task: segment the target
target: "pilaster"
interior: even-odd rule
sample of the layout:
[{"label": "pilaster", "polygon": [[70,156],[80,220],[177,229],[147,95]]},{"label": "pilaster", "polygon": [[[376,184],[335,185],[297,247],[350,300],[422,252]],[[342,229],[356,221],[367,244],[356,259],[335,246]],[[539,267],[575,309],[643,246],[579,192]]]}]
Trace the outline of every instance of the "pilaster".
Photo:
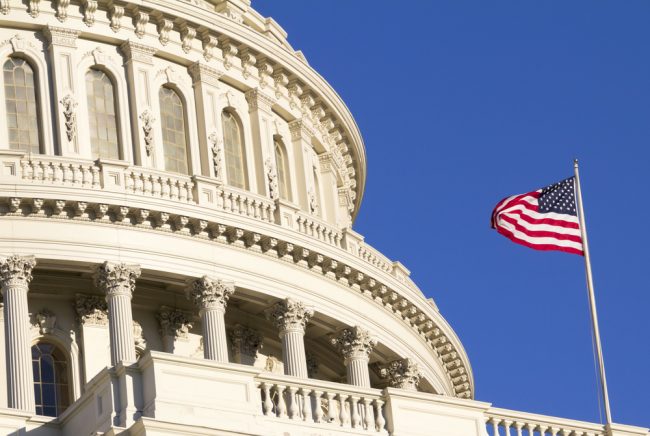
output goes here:
[{"label": "pilaster", "polygon": [[75,301],[75,309],[80,327],[81,337],[81,341],[86,358],[82,360],[84,369],[83,374],[85,378],[82,382],[87,383],[100,371],[104,368],[111,365],[111,358],[110,349],[106,347],[106,343],[110,343],[108,309],[105,297],[98,295],[91,295],[77,294]]},{"label": "pilaster", "polygon": [[235,290],[234,284],[211,278],[206,275],[201,278],[193,281],[187,291],[187,296],[194,304],[198,308],[202,323],[203,334],[204,356],[206,359],[215,360],[221,362],[228,362],[227,340],[225,326],[225,312],[228,300]]},{"label": "pilaster", "polygon": [[11,408],[33,413],[34,405],[33,375],[31,357],[31,345],[29,329],[29,316],[27,295],[32,277],[32,271],[36,263],[34,256],[23,256],[13,255],[0,260],[0,283],[3,300],[7,388],[7,406]]},{"label": "pilaster", "polygon": [[68,28],[48,26],[42,30],[49,44],[48,49],[52,71],[52,90],[55,106],[54,114],[56,143],[61,156],[75,156],[90,157],[90,144],[80,144],[77,133],[77,111],[78,99],[86,96],[76,96],[75,91],[75,82],[80,79],[75,77],[76,53],[76,44],[79,32]]},{"label": "pilaster", "polygon": [[369,356],[377,343],[376,339],[372,338],[368,331],[356,325],[355,327],[343,329],[338,335],[330,339],[331,342],[344,357],[344,363],[347,369],[347,379],[348,383],[355,386],[370,387],[370,381],[368,368]]},{"label": "pilaster", "polygon": [[163,343],[164,351],[173,354],[189,356],[192,351],[188,348],[189,336],[189,332],[192,327],[192,323],[190,315],[178,309],[163,306],[157,314],[157,318],[159,322]]},{"label": "pilaster", "polygon": [[153,69],[153,57],[157,50],[149,46],[128,40],[120,46],[125,62],[127,81],[133,86],[129,86],[129,111],[131,115],[131,124],[134,130],[133,137],[134,160],[136,165],[148,167],[159,168],[158,161],[164,159],[164,156],[157,156],[156,149],[156,142],[161,138],[156,138],[154,126],[160,120],[157,120],[158,109],[157,95],[151,87],[154,74]]},{"label": "pilaster", "polygon": [[266,315],[276,326],[279,331],[279,336],[282,342],[283,360],[286,375],[294,376],[304,378],[308,378],[308,374],[304,341],[304,337],[306,325],[313,315],[313,309],[301,302],[288,298],[277,303],[266,311]]},{"label": "pilaster", "polygon": [[258,350],[262,347],[263,337],[258,331],[246,326],[240,324],[236,324],[230,333],[233,355],[233,359],[235,363],[250,365],[254,364],[257,356]]},{"label": "pilaster", "polygon": [[222,181],[223,172],[220,167],[225,160],[223,146],[223,133],[221,129],[221,115],[217,110],[218,106],[217,101],[219,97],[220,78],[224,73],[202,62],[196,62],[187,69],[192,78],[196,104],[197,120],[200,151],[201,169],[201,175],[212,177]]},{"label": "pilaster", "polygon": [[294,179],[294,183],[298,190],[294,194],[294,201],[299,204],[302,210],[306,211],[310,210],[309,190],[312,185],[308,182],[312,179],[312,162],[311,158],[312,148],[311,142],[314,135],[314,131],[309,121],[302,118],[293,121],[289,123],[289,127],[291,135],[291,140],[295,162],[296,173]]},{"label": "pilaster", "polygon": [[135,288],[135,281],[141,275],[140,266],[121,263],[104,262],[97,270],[95,276],[96,286],[106,293],[109,323],[109,329],[111,352],[111,365],[115,366],[121,361],[132,362],[136,360],[133,331],[133,320],[131,304],[132,294]]},{"label": "pilaster", "polygon": [[245,96],[249,106],[249,114],[251,122],[251,126],[255,158],[255,171],[257,186],[257,192],[261,195],[265,195],[270,196],[271,192],[268,181],[268,169],[271,169],[272,174],[275,174],[275,163],[273,147],[273,119],[272,106],[275,102],[274,98],[264,93],[259,88],[255,88],[248,91]]},{"label": "pilaster", "polygon": [[379,368],[379,375],[383,378],[387,379],[390,387],[413,391],[417,391],[418,386],[422,375],[417,364],[411,358],[403,358],[391,362]]}]

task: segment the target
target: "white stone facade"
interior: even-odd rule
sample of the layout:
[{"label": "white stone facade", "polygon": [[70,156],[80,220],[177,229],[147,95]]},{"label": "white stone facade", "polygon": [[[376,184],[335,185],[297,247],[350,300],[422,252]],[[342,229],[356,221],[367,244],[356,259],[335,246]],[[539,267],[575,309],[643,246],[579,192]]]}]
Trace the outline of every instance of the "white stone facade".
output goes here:
[{"label": "white stone facade", "polygon": [[[461,342],[435,306],[409,278],[409,270],[370,247],[351,227],[363,195],[366,168],[364,145],[350,112],[334,91],[287,42],[285,33],[272,19],[259,16],[246,0],[139,1],[69,0],[0,0],[0,57],[5,73],[0,93],[0,277],[4,304],[0,336],[0,368],[8,377],[0,385],[0,433],[54,436],[102,434],[165,435],[268,435],[365,434],[473,436],[508,432],[573,435],[647,435],[647,430],[624,426],[608,429],[598,425],[496,409],[475,400],[472,370]],[[117,147],[110,159],[98,152],[97,100],[90,100],[89,70],[108,77],[100,99],[116,128],[100,139]],[[23,65],[8,76],[6,62]],[[178,103],[167,107],[163,94]]]}]

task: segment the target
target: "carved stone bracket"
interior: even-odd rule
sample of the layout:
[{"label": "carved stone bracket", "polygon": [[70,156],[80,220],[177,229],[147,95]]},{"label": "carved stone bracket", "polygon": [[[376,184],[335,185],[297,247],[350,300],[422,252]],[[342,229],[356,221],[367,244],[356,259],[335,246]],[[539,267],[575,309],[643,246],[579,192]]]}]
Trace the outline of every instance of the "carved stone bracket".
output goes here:
[{"label": "carved stone bracket", "polygon": [[162,336],[170,336],[175,338],[186,339],[189,337],[189,331],[192,327],[192,323],[189,315],[178,309],[162,306],[157,316],[161,329]]},{"label": "carved stone bracket", "polygon": [[106,293],[108,297],[120,295],[128,295],[130,298],[135,288],[135,281],[140,276],[141,272],[139,265],[128,265],[124,263],[119,263],[105,262],[96,269],[95,276],[94,275],[96,286]]},{"label": "carved stone bracket", "polygon": [[280,332],[291,331],[300,331],[304,332],[306,325],[314,314],[314,309],[299,301],[288,298],[280,301],[265,311],[267,319],[273,321]]},{"label": "carved stone bracket", "polygon": [[187,297],[201,310],[207,310],[216,309],[225,310],[228,300],[235,290],[233,283],[229,283],[216,279],[211,278],[206,275],[201,278],[193,281],[187,289]]},{"label": "carved stone bracket", "polygon": [[90,325],[108,325],[108,311],[105,297],[97,295],[92,295],[76,294],[75,307],[78,320],[81,324]]}]

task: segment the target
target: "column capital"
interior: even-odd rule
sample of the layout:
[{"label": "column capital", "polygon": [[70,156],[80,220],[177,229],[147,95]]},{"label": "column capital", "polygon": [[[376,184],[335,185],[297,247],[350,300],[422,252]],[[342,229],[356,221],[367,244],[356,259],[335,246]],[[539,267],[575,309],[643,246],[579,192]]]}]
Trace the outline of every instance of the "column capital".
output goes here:
[{"label": "column capital", "polygon": [[422,375],[417,364],[411,358],[403,358],[391,362],[379,368],[379,375],[384,378],[388,379],[389,385],[390,387],[399,388],[407,390],[417,390]]},{"label": "column capital", "polygon": [[258,88],[253,88],[245,93],[245,97],[249,105],[249,111],[261,110],[270,114],[272,106],[275,102],[274,98],[265,94]]},{"label": "column capital", "polygon": [[108,325],[108,311],[105,297],[94,295],[76,294],[75,309],[79,323],[83,325]]},{"label": "column capital", "polygon": [[34,256],[26,256],[12,255],[5,258],[0,258],[0,283],[3,289],[8,286],[18,286],[27,287],[32,279],[32,271],[36,264],[36,260]]},{"label": "column capital", "polygon": [[135,281],[141,274],[140,265],[130,265],[123,263],[115,263],[107,261],[98,267],[95,274],[95,285],[107,294],[107,298],[119,295],[127,295],[131,297],[135,287]]},{"label": "column capital", "polygon": [[235,290],[234,283],[228,282],[224,282],[220,280],[211,278],[206,275],[201,278],[193,281],[187,290],[187,297],[201,310],[219,309],[225,311],[229,299]]},{"label": "column capital", "polygon": [[353,326],[355,327],[346,328],[340,331],[338,335],[331,337],[330,341],[344,357],[347,362],[352,359],[368,359],[370,354],[377,343],[376,339],[372,337],[368,331],[359,326]]},{"label": "column capital", "polygon": [[216,87],[220,87],[220,79],[224,72],[206,64],[202,62],[195,62],[188,67],[188,71],[191,77],[194,84],[198,82],[205,83]]},{"label": "column capital", "polygon": [[120,45],[120,49],[124,56],[127,61],[137,61],[145,63],[151,65],[153,64],[153,57],[157,50],[155,48],[129,40],[128,40]]},{"label": "column capital", "polygon": [[288,331],[300,331],[304,332],[306,325],[314,314],[314,309],[299,301],[288,298],[278,302],[266,310],[267,319],[273,321],[278,329],[282,333]]},{"label": "column capital", "polygon": [[192,323],[188,314],[178,309],[162,306],[157,316],[161,329],[162,336],[170,336],[177,338],[187,339],[189,335],[189,331],[192,327]]},{"label": "column capital", "polygon": [[43,29],[43,34],[47,39],[51,46],[60,46],[72,48],[76,48],[76,42],[80,32],[69,28],[63,27],[57,27],[49,25]]},{"label": "column capital", "polygon": [[315,134],[310,122],[302,118],[290,122],[288,125],[290,130],[291,136],[293,141],[303,140],[309,143]]}]

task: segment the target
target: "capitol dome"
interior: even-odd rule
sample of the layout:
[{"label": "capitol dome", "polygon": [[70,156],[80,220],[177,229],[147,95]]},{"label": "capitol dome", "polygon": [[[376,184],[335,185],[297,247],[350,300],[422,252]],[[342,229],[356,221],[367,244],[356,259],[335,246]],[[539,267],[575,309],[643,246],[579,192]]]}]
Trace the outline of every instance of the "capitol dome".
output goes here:
[{"label": "capitol dome", "polygon": [[368,245],[352,227],[363,197],[367,162],[363,141],[352,114],[334,90],[287,41],[287,34],[273,19],[260,16],[246,0],[0,0],[0,54],[2,66],[0,133],[0,278],[4,305],[0,367],[8,381],[0,385],[0,428],[11,434],[37,429],[39,435],[144,434],[409,434],[409,413],[433,407],[484,428],[486,404],[472,401],[474,389],[471,366],[461,342],[437,308],[410,279],[408,269]]}]

